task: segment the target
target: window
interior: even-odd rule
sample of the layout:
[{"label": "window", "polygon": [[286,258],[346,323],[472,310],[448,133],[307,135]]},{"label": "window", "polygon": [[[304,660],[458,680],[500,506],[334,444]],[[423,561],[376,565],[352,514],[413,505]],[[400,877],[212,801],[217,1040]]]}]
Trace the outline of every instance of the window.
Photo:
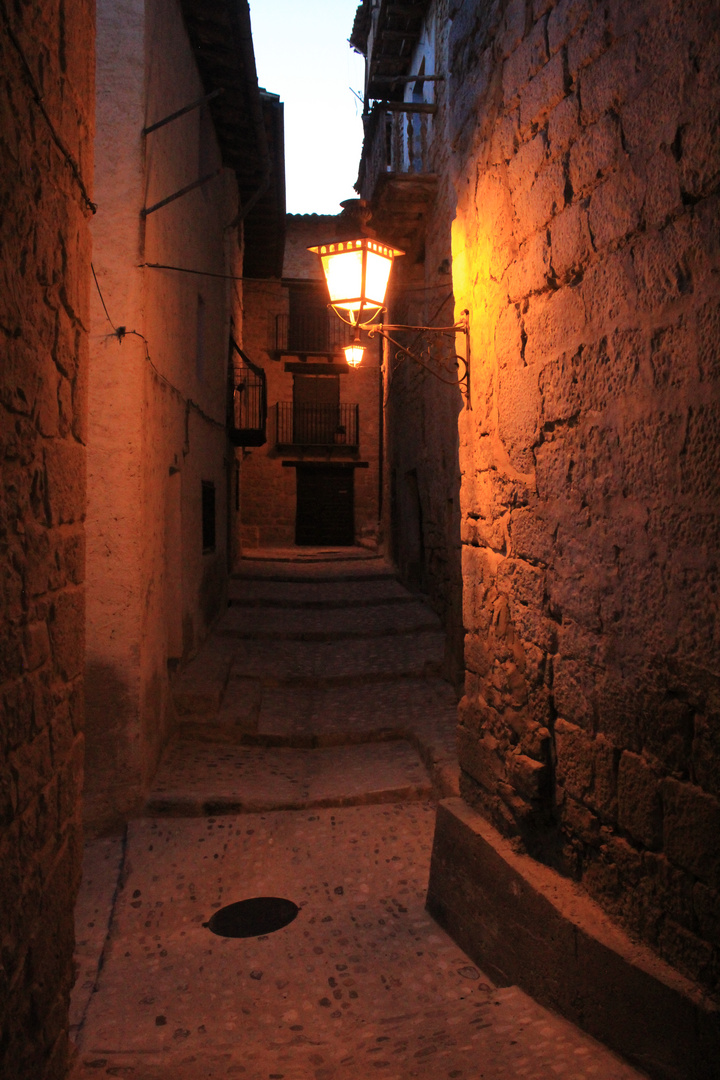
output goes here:
[{"label": "window", "polygon": [[216,537],[215,506],[215,483],[208,481],[202,481],[202,540],[203,554],[215,551]]}]

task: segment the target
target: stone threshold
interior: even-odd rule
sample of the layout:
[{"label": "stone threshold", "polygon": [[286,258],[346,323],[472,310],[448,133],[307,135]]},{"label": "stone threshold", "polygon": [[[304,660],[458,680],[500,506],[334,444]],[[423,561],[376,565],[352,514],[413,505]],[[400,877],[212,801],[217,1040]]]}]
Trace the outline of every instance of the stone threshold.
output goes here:
[{"label": "stone threshold", "polygon": [[555,1009],[657,1080],[717,1080],[720,1057],[720,1011],[698,987],[645,947],[631,940],[579,886],[526,855],[517,854],[510,843],[459,797],[439,803],[427,900],[427,909],[468,955],[501,986],[518,985],[540,1003]]}]

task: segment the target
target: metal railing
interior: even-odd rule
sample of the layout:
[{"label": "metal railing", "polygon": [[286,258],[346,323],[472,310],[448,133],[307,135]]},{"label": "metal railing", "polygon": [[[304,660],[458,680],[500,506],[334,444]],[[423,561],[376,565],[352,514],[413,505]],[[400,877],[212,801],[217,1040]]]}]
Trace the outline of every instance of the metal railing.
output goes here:
[{"label": "metal railing", "polygon": [[362,198],[371,199],[380,176],[389,173],[407,175],[428,175],[433,172],[430,156],[433,116],[437,107],[431,104],[385,103],[375,106],[365,120],[365,135],[358,184]]},{"label": "metal railing", "polygon": [[276,407],[276,442],[278,446],[341,446],[355,448],[359,445],[359,405],[346,403],[335,405],[300,405],[289,402],[277,402]]},{"label": "metal railing", "polygon": [[350,342],[352,330],[332,312],[310,312],[292,315],[284,314],[275,315],[270,326],[270,349],[292,353],[331,353]]}]

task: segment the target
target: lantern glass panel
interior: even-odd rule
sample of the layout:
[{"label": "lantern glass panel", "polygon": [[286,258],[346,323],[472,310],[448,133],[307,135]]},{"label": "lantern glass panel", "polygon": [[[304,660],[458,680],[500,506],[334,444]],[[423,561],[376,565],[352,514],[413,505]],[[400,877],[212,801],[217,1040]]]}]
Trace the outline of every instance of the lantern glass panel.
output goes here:
[{"label": "lantern glass panel", "polygon": [[331,303],[336,304],[351,311],[357,311],[361,308],[362,280],[362,268],[363,254],[362,250],[355,250],[345,252],[322,255],[322,262],[328,287]]},{"label": "lantern glass panel", "polygon": [[365,292],[365,307],[378,308],[383,307],[390,272],[392,265],[392,256],[387,257],[368,250],[367,257]]}]

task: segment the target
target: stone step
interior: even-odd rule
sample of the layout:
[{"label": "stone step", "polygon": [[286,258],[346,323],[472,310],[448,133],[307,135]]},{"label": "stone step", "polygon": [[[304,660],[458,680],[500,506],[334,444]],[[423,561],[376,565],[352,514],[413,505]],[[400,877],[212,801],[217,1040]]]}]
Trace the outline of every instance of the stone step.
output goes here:
[{"label": "stone step", "polygon": [[355,556],[330,559],[313,557],[305,558],[296,550],[290,558],[278,558],[270,559],[243,557],[237,570],[230,576],[232,580],[244,580],[258,579],[283,581],[308,580],[318,581],[357,580],[384,577],[394,577],[396,573],[395,569],[383,556],[376,554],[359,553]]},{"label": "stone step", "polygon": [[453,688],[441,678],[367,681],[359,685],[322,687],[290,686],[271,687],[263,685],[259,678],[230,677],[219,713],[203,717],[185,717],[181,731],[201,741],[265,747],[324,748],[407,739],[418,750],[438,793],[443,797],[458,794],[459,774],[456,746],[457,701]]},{"label": "stone step", "polygon": [[230,675],[260,678],[266,686],[293,683],[299,685],[359,683],[380,678],[427,677],[440,675],[444,657],[444,634],[439,630],[400,634],[385,638],[372,638],[346,642],[326,641],[313,642],[277,640],[270,649],[265,641],[235,641],[236,649]]},{"label": "stone step", "polygon": [[359,608],[343,606],[324,611],[288,607],[254,608],[231,606],[216,626],[215,635],[240,639],[271,640],[278,638],[311,641],[364,638],[427,630],[440,630],[440,621],[437,615],[424,604],[417,602],[410,603],[364,606]]},{"label": "stone step", "polygon": [[336,581],[319,582],[290,580],[283,581],[231,579],[228,588],[228,597],[231,605],[242,604],[271,604],[286,607],[340,607],[393,602],[400,603],[414,603],[417,599],[392,577],[384,577],[378,580]]},{"label": "stone step", "polygon": [[417,751],[406,741],[310,750],[282,748],[248,747],[203,742],[180,736],[170,744],[156,777],[144,811],[149,816],[166,815],[186,817],[367,804],[426,799],[432,795],[432,785]]}]

